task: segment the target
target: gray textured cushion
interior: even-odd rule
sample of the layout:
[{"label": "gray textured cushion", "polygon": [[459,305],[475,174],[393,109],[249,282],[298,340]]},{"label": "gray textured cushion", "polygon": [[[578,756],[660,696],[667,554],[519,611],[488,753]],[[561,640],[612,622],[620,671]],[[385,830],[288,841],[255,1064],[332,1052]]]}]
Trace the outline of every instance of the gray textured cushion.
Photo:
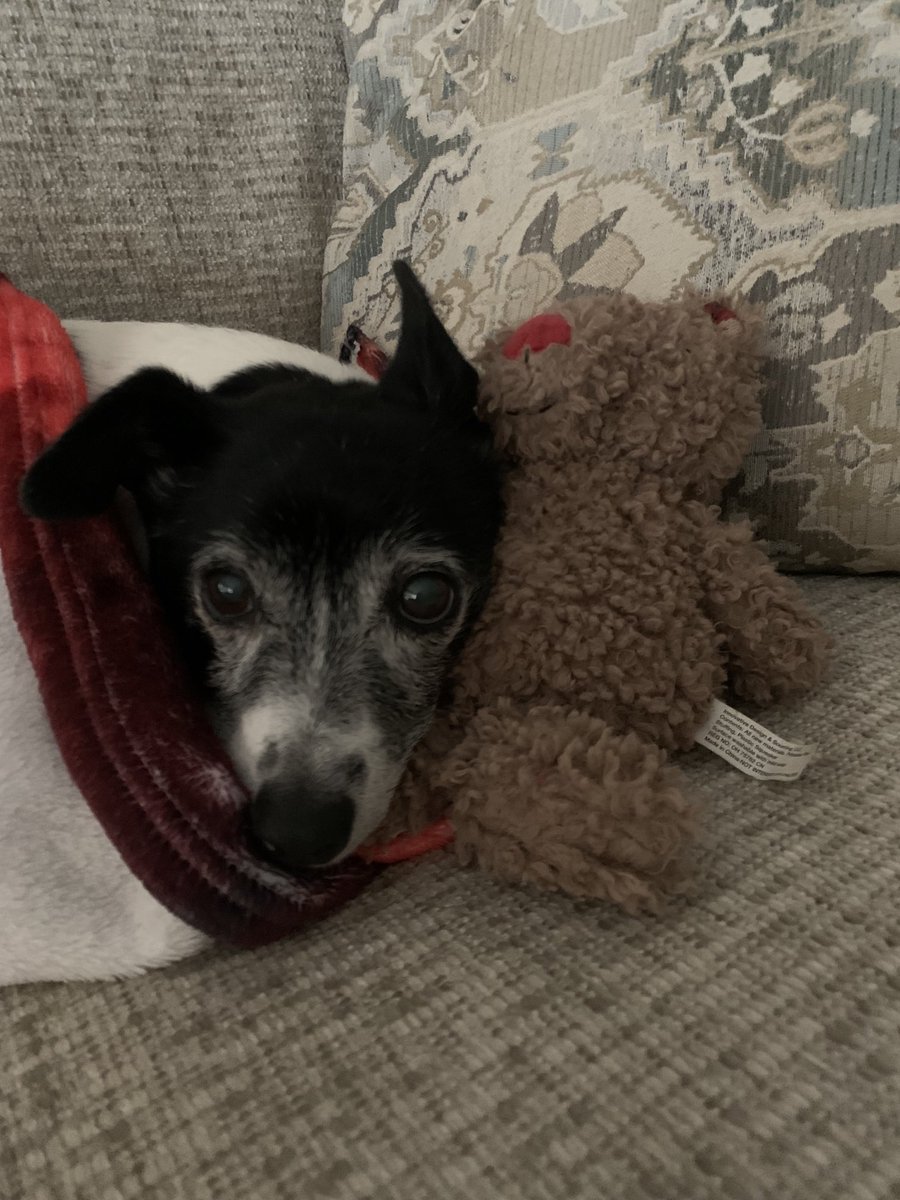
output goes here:
[{"label": "gray textured cushion", "polygon": [[339,180],[346,70],[340,46],[339,0],[203,0],[146,0],[139,4],[87,4],[74,0],[23,0],[0,6],[0,270],[66,316],[108,319],[174,319],[243,326],[317,345],[323,245]]},{"label": "gray textured cushion", "polygon": [[698,750],[686,769],[709,808],[700,895],[658,920],[636,921],[604,908],[497,886],[440,860],[396,870],[360,900],[308,935],[255,954],[216,954],[124,984],[11,988],[0,997],[0,1194],[13,1200],[675,1200],[887,1200],[900,1194],[900,879],[900,582],[873,580],[806,579],[802,587],[842,641],[833,682],[808,704],[769,715],[768,724],[786,736],[822,742],[823,755],[797,785],[756,784]]}]

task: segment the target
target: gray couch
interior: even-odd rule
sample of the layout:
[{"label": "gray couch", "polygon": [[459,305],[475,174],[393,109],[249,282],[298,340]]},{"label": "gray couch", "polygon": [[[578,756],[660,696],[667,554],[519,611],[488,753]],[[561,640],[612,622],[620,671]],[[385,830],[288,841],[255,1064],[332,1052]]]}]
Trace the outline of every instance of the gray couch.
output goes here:
[{"label": "gray couch", "polygon": [[[802,585],[839,640],[832,681],[808,703],[765,718],[783,736],[820,742],[821,755],[798,784],[761,785],[697,750],[684,766],[707,811],[696,895],[655,920],[636,921],[607,908],[496,886],[439,858],[391,871],[359,901],[310,933],[258,953],[214,952],[171,970],[116,984],[12,988],[0,996],[0,1195],[5,1200],[609,1200],[883,1200],[900,1195],[900,584],[893,578],[817,578]],[[197,319],[316,341],[322,246],[339,175],[343,82],[336,0],[152,0],[118,8],[60,0],[17,3],[0,59],[0,268],[68,316]]]},{"label": "gray couch", "polygon": [[322,257],[329,215],[339,192],[345,79],[337,0],[263,0],[254,6],[230,0],[174,0],[92,5],[73,0],[22,0],[4,5],[0,76],[0,238],[3,271],[66,316],[100,319],[172,319],[251,328],[312,344],[318,342]]}]

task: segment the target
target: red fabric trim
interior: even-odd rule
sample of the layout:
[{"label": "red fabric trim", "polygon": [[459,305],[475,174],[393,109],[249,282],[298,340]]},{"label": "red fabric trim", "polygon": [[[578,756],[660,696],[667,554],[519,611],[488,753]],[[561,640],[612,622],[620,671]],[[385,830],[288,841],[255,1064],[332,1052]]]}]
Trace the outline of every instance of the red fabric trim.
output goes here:
[{"label": "red fabric trim", "polygon": [[539,352],[554,344],[570,345],[572,330],[567,320],[560,314],[549,313],[537,315],[522,324],[508,337],[502,348],[502,354],[509,359],[516,359],[526,347],[535,352]]},{"label": "red fabric trim", "polygon": [[228,761],[182,675],[156,605],[115,522],[109,518],[51,524],[31,521],[19,508],[18,491],[25,470],[87,402],[77,357],[59,321],[44,305],[23,295],[0,275],[0,554],[16,621],[33,665],[50,723],[71,776],[123,860],[157,900],[187,922],[214,937],[245,946],[261,945],[299,928],[357,894],[376,871],[357,860],[292,881],[263,867],[246,849],[242,835],[241,792]]},{"label": "red fabric trim", "polygon": [[710,302],[704,305],[704,310],[708,313],[715,324],[719,324],[729,320],[737,319],[737,314],[730,308],[718,302]]},{"label": "red fabric trim", "polygon": [[348,327],[340,352],[340,361],[357,365],[377,381],[383,376],[389,364],[389,357],[374,340],[369,338],[356,324]]},{"label": "red fabric trim", "polygon": [[451,820],[446,816],[435,821],[416,833],[403,833],[396,836],[388,842],[375,844],[361,848],[358,854],[367,862],[391,864],[413,859],[450,845],[455,840],[455,833]]}]

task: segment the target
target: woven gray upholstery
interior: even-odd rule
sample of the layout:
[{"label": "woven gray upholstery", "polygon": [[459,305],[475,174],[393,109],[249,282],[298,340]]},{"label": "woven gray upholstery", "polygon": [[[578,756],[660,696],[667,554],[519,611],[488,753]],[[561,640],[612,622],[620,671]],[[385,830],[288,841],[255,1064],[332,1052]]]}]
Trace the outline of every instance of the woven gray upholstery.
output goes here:
[{"label": "woven gray upholstery", "polygon": [[784,736],[821,741],[824,754],[797,785],[756,784],[698,750],[685,765],[694,787],[709,801],[700,893],[659,920],[634,921],[606,908],[495,886],[440,859],[394,870],[363,898],[306,936],[256,954],[215,953],[177,968],[120,984],[11,988],[0,997],[0,1194],[8,1200],[667,1200],[890,1200],[900,1188],[900,581],[809,579],[801,585],[841,641],[833,682],[808,704],[768,715],[768,724]]},{"label": "woven gray upholstery", "polygon": [[190,320],[252,328],[318,345],[323,245],[339,183],[346,70],[340,44],[340,0],[142,0],[141,4],[85,3],[81,0],[2,0],[0,18],[0,270],[65,316],[109,319]]}]

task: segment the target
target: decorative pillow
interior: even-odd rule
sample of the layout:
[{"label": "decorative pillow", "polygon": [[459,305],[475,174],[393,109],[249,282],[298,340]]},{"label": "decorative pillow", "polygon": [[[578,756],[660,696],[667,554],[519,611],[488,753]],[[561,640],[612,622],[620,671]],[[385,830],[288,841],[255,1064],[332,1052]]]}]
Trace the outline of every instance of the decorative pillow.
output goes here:
[{"label": "decorative pillow", "polygon": [[749,458],[731,505],[756,518],[778,562],[789,569],[900,570],[900,141],[900,8],[895,1],[782,0],[766,4],[590,0],[344,0],[351,81],[345,131],[345,186],[326,254],[324,344],[334,350],[352,320],[389,346],[396,333],[390,260],[407,256],[426,280],[449,328],[469,352],[496,326],[513,325],[560,299],[591,289],[628,289],[643,298],[669,298],[688,280],[711,292],[724,286],[765,304],[773,334],[763,434]]}]

